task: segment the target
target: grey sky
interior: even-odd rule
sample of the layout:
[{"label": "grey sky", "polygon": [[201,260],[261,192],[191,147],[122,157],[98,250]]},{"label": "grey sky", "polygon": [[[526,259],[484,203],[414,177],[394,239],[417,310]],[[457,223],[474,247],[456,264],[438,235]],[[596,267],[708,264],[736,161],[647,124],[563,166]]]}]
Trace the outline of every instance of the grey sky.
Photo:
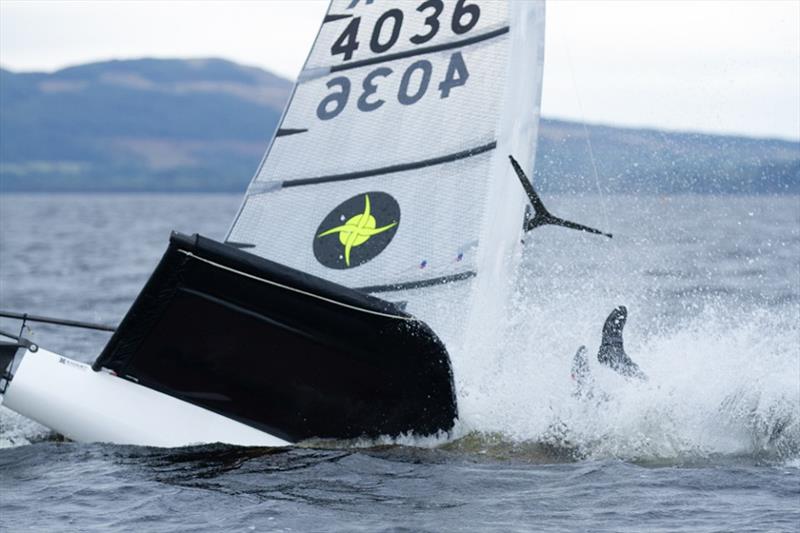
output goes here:
[{"label": "grey sky", "polygon": [[[547,34],[543,115],[605,123],[800,139],[800,0],[725,1],[651,0],[603,1],[555,0],[548,4]],[[0,0],[0,65],[15,71],[48,70],[95,60],[140,57],[221,57],[271,70],[293,78],[302,65],[327,5],[327,1],[161,2],[148,1],[66,2]]]}]

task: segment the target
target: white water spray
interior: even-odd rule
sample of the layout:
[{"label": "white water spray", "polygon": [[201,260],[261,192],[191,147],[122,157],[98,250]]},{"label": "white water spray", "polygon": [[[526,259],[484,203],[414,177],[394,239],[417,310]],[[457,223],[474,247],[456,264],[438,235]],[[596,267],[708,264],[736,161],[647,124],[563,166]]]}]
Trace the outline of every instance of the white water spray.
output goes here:
[{"label": "white water spray", "polygon": [[[731,269],[724,258],[741,253],[743,245],[727,240],[703,243],[703,234],[690,247],[702,251],[702,260],[710,265],[701,280],[695,263],[681,256],[687,245],[675,244],[674,229],[696,221],[676,219],[662,227],[654,226],[649,212],[641,212],[612,243],[554,228],[543,229],[529,241],[504,339],[493,354],[482,357],[481,363],[458,367],[461,419],[469,430],[515,443],[538,443],[572,451],[573,457],[674,460],[730,455],[792,461],[800,452],[800,306],[791,279],[780,284],[780,271],[792,255],[748,259],[748,264],[763,263],[775,271],[756,279],[738,277],[722,279]],[[600,365],[595,358],[605,317],[617,304],[627,304],[630,314],[625,333],[626,351],[649,376],[648,382],[629,381]],[[593,400],[576,399],[570,373],[573,354],[582,343],[588,346],[591,368],[599,392]],[[561,200],[560,210],[588,213],[587,200]],[[717,200],[735,213],[739,200]],[[743,234],[742,241],[756,246],[758,241]],[[739,225],[735,216],[728,216],[726,224]],[[797,244],[795,236],[784,235],[785,242]],[[783,297],[771,294],[780,285]]]}]

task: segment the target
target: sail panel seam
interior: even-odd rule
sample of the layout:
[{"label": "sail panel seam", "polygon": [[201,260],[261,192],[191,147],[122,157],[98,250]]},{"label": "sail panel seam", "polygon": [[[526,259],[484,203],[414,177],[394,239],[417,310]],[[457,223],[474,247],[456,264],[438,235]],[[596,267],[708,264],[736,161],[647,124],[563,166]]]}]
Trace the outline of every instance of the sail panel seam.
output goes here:
[{"label": "sail panel seam", "polygon": [[[448,163],[478,155],[496,149],[497,141],[492,142],[478,147],[442,156],[414,162],[392,165],[375,169],[308,178],[301,178],[283,181],[280,188],[284,188],[317,184],[358,179],[411,170],[415,170],[440,164]],[[252,195],[262,193],[253,193]]]},{"label": "sail panel seam", "polygon": [[420,288],[429,287],[472,278],[477,275],[477,271],[466,271],[456,274],[414,281],[394,283],[390,284],[359,287],[354,289],[367,293],[390,292]]},{"label": "sail panel seam", "polygon": [[309,130],[306,128],[280,128],[275,132],[275,137],[280,137],[289,136],[301,133],[305,133]]},{"label": "sail panel seam", "polygon": [[354,16],[351,14],[327,14],[323,20],[323,24],[345,19],[351,18]]}]

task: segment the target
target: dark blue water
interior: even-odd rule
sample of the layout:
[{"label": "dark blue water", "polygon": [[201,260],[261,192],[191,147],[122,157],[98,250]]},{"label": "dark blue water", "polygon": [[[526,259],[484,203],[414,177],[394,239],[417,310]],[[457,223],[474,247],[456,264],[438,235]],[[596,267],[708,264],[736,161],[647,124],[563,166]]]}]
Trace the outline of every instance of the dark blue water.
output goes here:
[{"label": "dark blue water", "polygon": [[[611,242],[549,227],[529,236],[504,336],[494,351],[454,362],[462,420],[452,435],[439,438],[373,442],[310,442],[284,450],[209,446],[170,450],[63,442],[43,428],[0,407],[0,531],[64,531],[107,530],[182,531],[575,531],[797,531],[800,523],[800,198],[682,197],[659,198],[554,198],[551,210],[615,232]],[[171,228],[221,238],[239,203],[236,196],[30,196],[0,196],[0,308],[115,324],[122,317],[163,251]],[[573,397],[568,365],[579,343],[595,351],[604,315],[617,303],[626,303],[631,313],[626,330],[626,349],[651,378],[646,384],[630,383],[593,366],[603,399],[586,403]],[[84,361],[93,360],[107,338],[106,334],[36,325],[31,335],[44,347]],[[0,330],[19,326],[2,320]]]}]

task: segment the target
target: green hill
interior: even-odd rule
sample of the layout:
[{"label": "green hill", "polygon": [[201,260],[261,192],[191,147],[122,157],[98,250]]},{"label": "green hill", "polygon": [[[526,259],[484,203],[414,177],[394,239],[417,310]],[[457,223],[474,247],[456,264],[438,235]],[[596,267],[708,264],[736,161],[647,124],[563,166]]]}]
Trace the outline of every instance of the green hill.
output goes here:
[{"label": "green hill", "polygon": [[[220,59],[186,60],[143,59],[86,64],[50,73],[15,73],[0,69],[0,188],[4,191],[242,191],[248,183],[276,126],[293,84],[264,70],[242,66]],[[750,193],[800,192],[800,142],[588,126],[601,186],[608,192],[672,193],[677,192]],[[537,182],[547,192],[591,193],[596,187],[583,126],[559,120],[543,120],[537,162]]]}]

